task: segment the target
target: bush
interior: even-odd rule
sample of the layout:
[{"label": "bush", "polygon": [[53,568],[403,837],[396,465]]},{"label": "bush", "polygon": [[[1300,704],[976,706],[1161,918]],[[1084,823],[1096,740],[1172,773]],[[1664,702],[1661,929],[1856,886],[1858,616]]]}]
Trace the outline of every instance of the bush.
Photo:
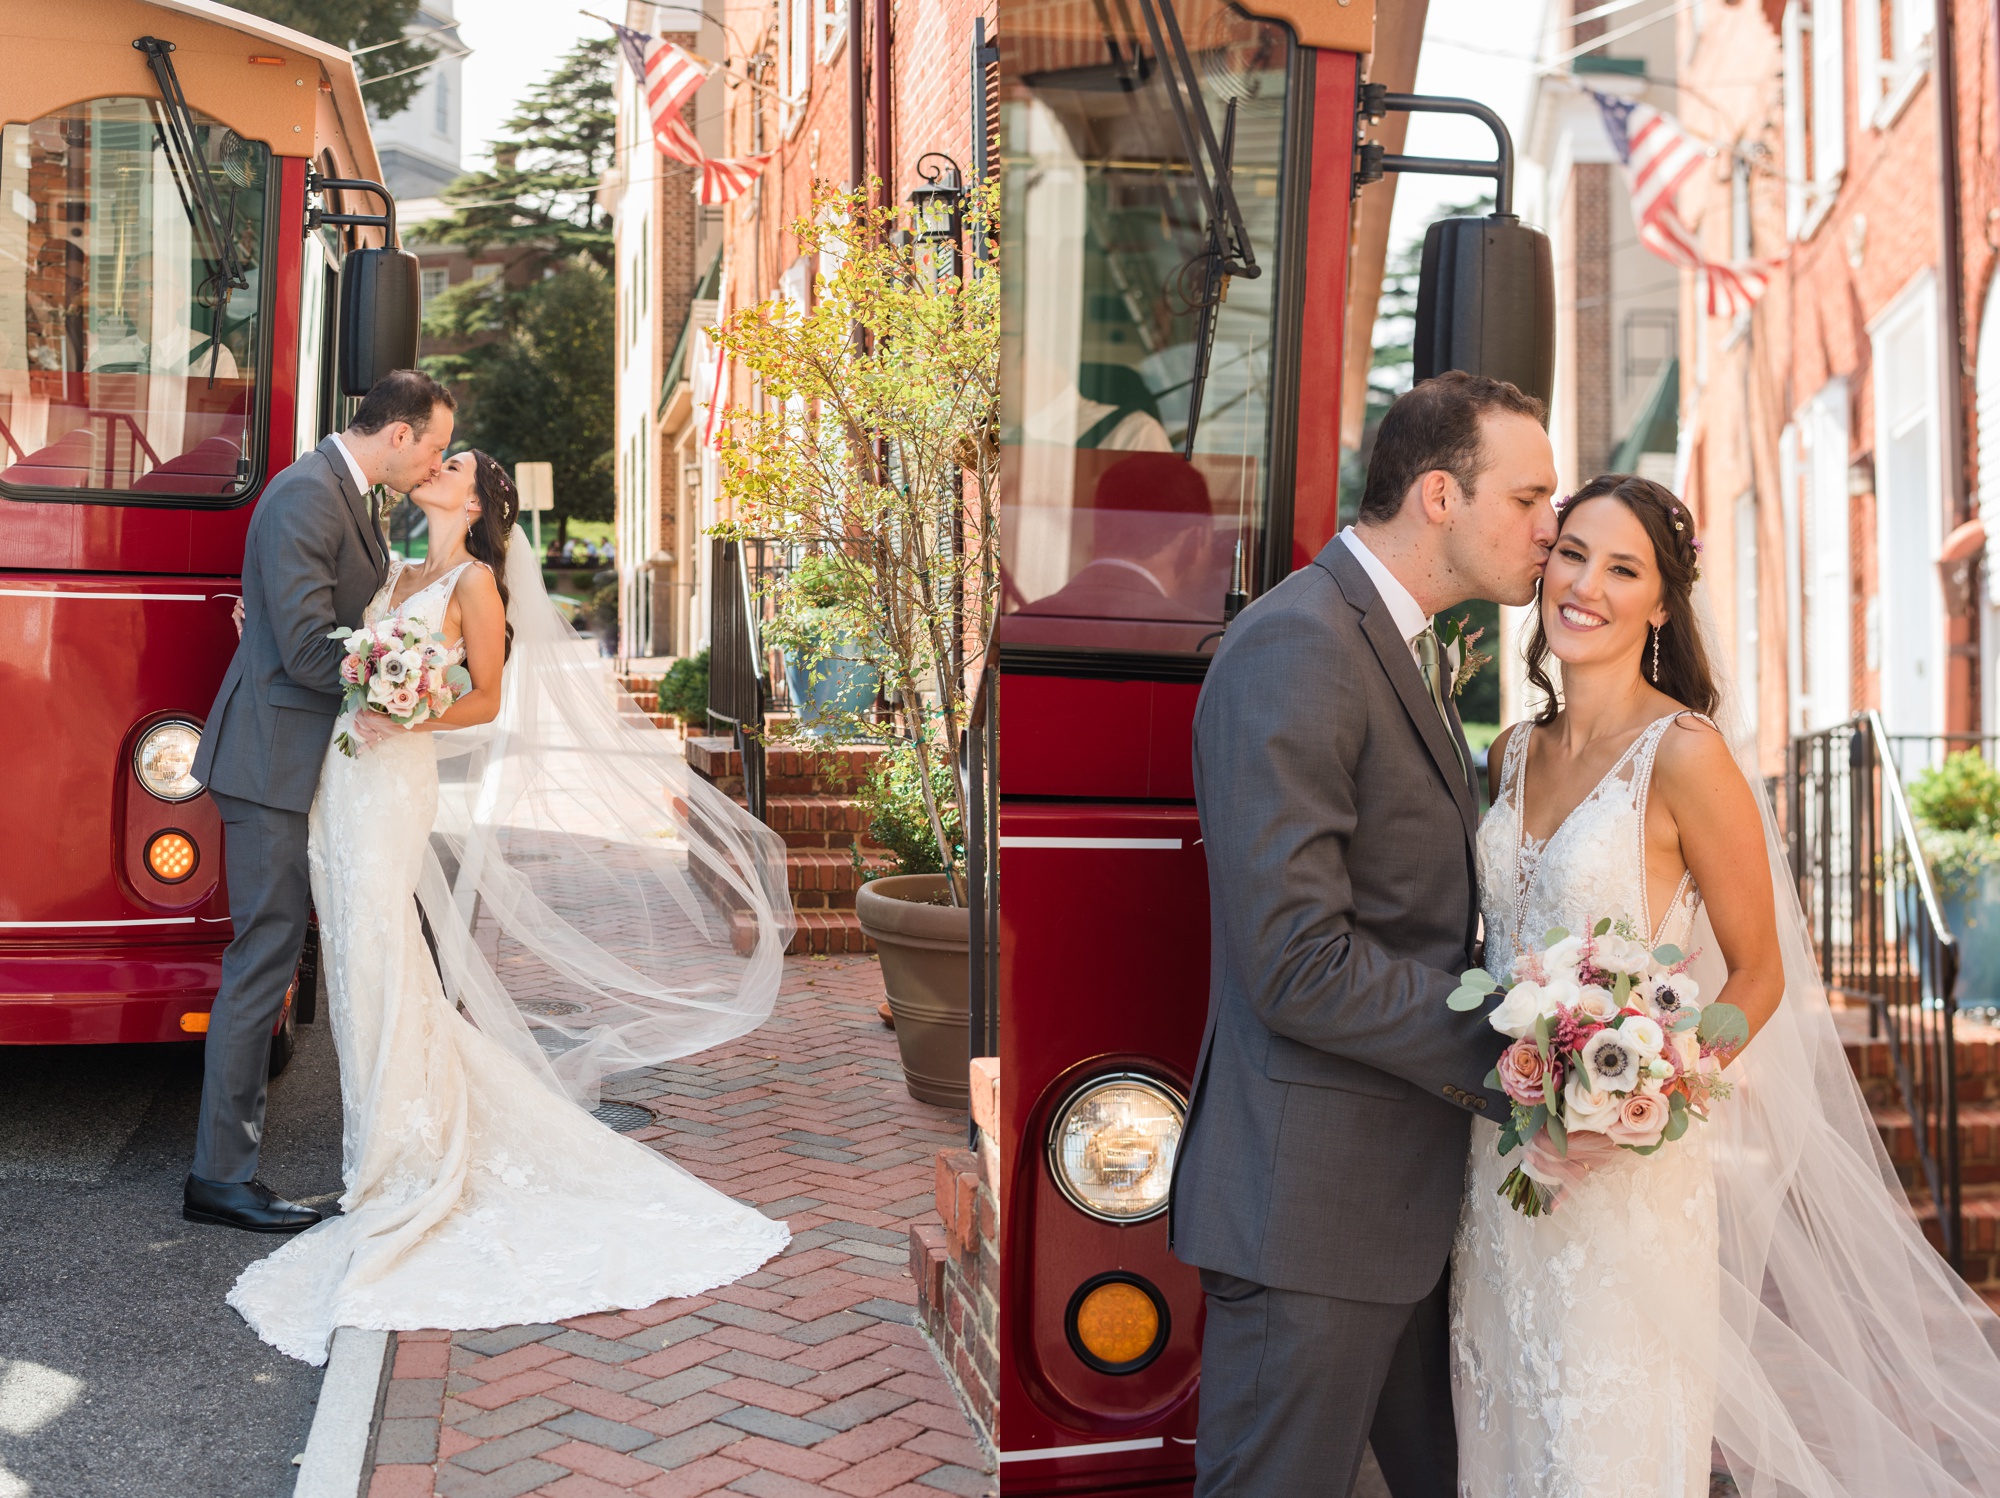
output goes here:
[{"label": "bush", "polygon": [[1935,830],[1949,832],[2000,831],[2000,773],[1975,749],[1951,753],[1942,765],[1925,771],[1912,780],[1906,792],[1912,813]]},{"label": "bush", "polygon": [[709,650],[705,648],[696,655],[676,660],[660,683],[655,712],[675,716],[685,728],[707,727],[708,722],[707,710],[709,697]]},{"label": "bush", "polygon": [[1912,812],[1920,824],[1919,835],[1924,854],[1942,893],[1963,896],[1986,869],[2000,864],[2000,773],[1975,749],[1950,754],[1942,765],[1926,771],[1912,779],[1905,792]]},{"label": "bush", "polygon": [[[870,815],[868,838],[887,849],[896,862],[892,871],[863,871],[864,879],[896,875],[945,873],[922,793],[922,785],[915,753],[906,745],[898,745],[880,759],[859,790],[859,798]],[[947,837],[952,845],[955,865],[964,863],[964,843],[954,784],[954,768],[941,752],[934,751],[932,793]],[[857,869],[863,865],[858,848],[854,855]]]}]

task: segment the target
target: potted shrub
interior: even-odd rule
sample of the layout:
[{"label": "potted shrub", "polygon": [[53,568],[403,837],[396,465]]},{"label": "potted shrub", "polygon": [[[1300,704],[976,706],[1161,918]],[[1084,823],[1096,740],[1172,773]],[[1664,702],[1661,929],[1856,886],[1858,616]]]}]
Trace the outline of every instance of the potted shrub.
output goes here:
[{"label": "potted shrub", "polygon": [[[952,788],[952,766],[937,755],[931,757],[931,797],[924,796],[916,756],[908,747],[897,747],[878,761],[861,788],[860,798],[870,817],[868,836],[894,859],[891,872],[866,871],[858,849],[853,857],[863,880],[857,893],[856,913],[877,946],[908,1090],[920,1101],[962,1109],[969,1105],[968,960],[970,938],[969,911],[954,900],[946,872],[963,863],[962,832]],[[929,820],[929,806],[938,806],[951,847],[951,863],[942,859]]]},{"label": "potted shrub", "polygon": [[1933,876],[1948,927],[1959,949],[1958,999],[1961,1008],[2000,1008],[2000,773],[1975,749],[1950,754],[1943,764],[1914,777],[1906,790],[1910,808],[1919,825],[1919,840]]},{"label": "potted shrub", "polygon": [[707,733],[709,726],[707,714],[709,667],[709,649],[705,646],[698,654],[676,660],[661,680],[657,692],[655,712],[672,716],[678,721],[684,735],[694,737]]},{"label": "potted shrub", "polygon": [[[935,872],[871,881],[856,914],[883,954],[884,977],[913,1096],[964,1106],[969,934],[963,850],[954,828],[967,825],[967,789],[956,773],[972,690],[987,663],[998,596],[999,278],[984,261],[994,245],[991,184],[967,193],[964,257],[938,257],[912,227],[907,209],[871,204],[869,192],[816,191],[812,216],[792,226],[801,254],[817,256],[820,273],[809,305],[778,296],[725,318],[712,335],[723,356],[743,365],[760,402],[724,410],[721,443],[723,486],[734,510],[721,535],[770,538],[814,558],[777,588],[770,637],[860,656],[862,642],[891,710],[879,720],[862,706],[819,699],[815,727],[892,748],[875,794],[929,831]],[[912,1032],[936,1026],[958,1029],[956,1075],[935,1075]],[[948,998],[950,1019],[916,1018]]]},{"label": "potted shrub", "polygon": [[792,567],[779,588],[787,604],[766,631],[766,640],[781,650],[789,693],[797,718],[796,731],[808,737],[837,740],[846,737],[849,726],[875,703],[877,674],[866,658],[860,638],[854,632],[854,620],[865,612],[850,595],[857,580],[852,570],[843,568],[827,555],[809,551]]}]

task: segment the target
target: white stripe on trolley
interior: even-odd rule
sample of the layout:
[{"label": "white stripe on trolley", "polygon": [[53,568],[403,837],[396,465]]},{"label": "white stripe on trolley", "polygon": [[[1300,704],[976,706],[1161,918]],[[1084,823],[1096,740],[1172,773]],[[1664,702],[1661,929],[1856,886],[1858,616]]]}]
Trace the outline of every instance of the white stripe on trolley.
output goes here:
[{"label": "white stripe on trolley", "polygon": [[68,599],[141,601],[209,601],[210,594],[145,593],[133,592],[74,591],[49,588],[43,589],[0,588],[0,596],[36,597]]},{"label": "white stripe on trolley", "polygon": [[162,918],[121,920],[42,921],[16,921],[0,922],[0,929],[42,929],[73,928],[140,927],[192,924],[196,923],[196,918],[192,917]]},{"label": "white stripe on trolley", "polygon": [[[209,595],[202,592],[88,592],[71,588],[0,588],[0,598],[124,598],[154,604],[206,604]],[[234,594],[222,594],[222,598],[234,598]]]},{"label": "white stripe on trolley", "polygon": [[1000,848],[1045,849],[1173,850],[1179,850],[1184,846],[1181,838],[1053,837],[1023,836],[1003,836],[999,838]]},{"label": "white stripe on trolley", "polygon": [[1160,1449],[1164,1445],[1162,1437],[1017,1451],[1000,1453],[1000,1462],[1034,1461]]}]

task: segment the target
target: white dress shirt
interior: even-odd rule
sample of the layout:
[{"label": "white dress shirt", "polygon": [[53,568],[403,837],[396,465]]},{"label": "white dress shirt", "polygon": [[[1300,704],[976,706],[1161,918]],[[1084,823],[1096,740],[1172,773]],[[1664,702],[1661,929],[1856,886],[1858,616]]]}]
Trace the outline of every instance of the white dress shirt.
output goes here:
[{"label": "white dress shirt", "polygon": [[330,433],[330,438],[344,458],[360,495],[366,498],[373,487],[367,479],[355,458],[338,433]]},{"label": "white dress shirt", "polygon": [[1361,564],[1380,595],[1402,637],[1406,640],[1421,672],[1421,660],[1414,641],[1432,626],[1430,619],[1407,589],[1361,539],[1354,527],[1350,526],[1340,531],[1340,537]]}]

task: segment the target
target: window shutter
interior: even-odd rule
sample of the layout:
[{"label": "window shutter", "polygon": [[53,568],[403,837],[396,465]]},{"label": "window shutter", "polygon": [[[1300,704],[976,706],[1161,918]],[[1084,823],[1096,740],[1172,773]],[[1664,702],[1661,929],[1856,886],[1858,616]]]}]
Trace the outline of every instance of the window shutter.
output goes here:
[{"label": "window shutter", "polygon": [[1807,152],[1803,21],[1801,0],[1790,0],[1783,13],[1782,32],[1784,107],[1784,137],[1788,239],[1797,237],[1806,212],[1806,185],[1811,179]]},{"label": "window shutter", "polygon": [[1812,180],[1819,195],[1831,197],[1844,170],[1846,137],[1846,60],[1844,42],[1844,7],[1840,0],[1817,0],[1814,6],[1811,43],[1813,75],[1812,120]]}]

